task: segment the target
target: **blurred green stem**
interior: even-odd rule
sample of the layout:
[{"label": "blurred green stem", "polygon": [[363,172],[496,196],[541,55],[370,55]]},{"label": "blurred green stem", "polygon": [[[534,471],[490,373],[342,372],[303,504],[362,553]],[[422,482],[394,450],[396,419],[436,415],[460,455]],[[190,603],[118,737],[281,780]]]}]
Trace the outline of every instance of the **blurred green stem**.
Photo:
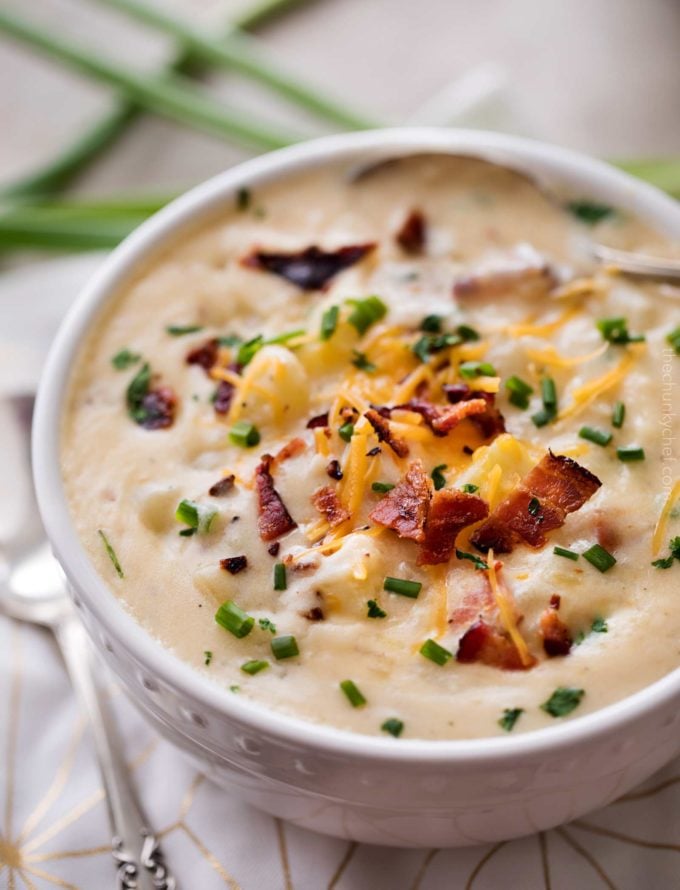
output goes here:
[{"label": "blurred green stem", "polygon": [[675,198],[680,199],[680,158],[647,159],[613,161],[615,165],[627,172],[647,182],[668,193]]}]

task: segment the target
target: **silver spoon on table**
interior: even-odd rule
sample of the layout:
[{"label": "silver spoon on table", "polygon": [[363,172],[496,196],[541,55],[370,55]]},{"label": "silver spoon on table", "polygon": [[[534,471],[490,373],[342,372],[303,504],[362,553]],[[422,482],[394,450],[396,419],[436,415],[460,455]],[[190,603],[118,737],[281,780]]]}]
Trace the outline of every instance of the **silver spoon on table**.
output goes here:
[{"label": "silver spoon on table", "polygon": [[168,874],[157,840],[149,830],[123,758],[120,737],[106,700],[94,677],[93,651],[67,592],[65,579],[49,548],[35,501],[30,473],[29,450],[33,396],[15,396],[0,400],[0,423],[9,452],[9,465],[2,468],[4,479],[13,481],[17,496],[9,511],[18,523],[18,534],[9,534],[0,527],[0,611],[15,619],[41,625],[52,631],[58,643],[75,691],[90,722],[103,783],[112,835],[112,853],[116,863],[116,890],[176,890],[176,880]]}]

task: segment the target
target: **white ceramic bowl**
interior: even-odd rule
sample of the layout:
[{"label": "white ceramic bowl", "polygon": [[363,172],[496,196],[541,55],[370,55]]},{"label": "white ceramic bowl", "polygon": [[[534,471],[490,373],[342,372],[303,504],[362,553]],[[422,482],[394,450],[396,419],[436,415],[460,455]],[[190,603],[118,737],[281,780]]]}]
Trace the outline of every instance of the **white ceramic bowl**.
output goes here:
[{"label": "white ceramic bowl", "polygon": [[217,686],[169,653],[129,616],[95,570],[77,536],[68,511],[60,473],[59,432],[65,390],[75,352],[103,305],[132,271],[177,233],[223,206],[230,206],[238,187],[250,187],[334,160],[363,163],[420,151],[470,153],[524,169],[556,191],[629,209],[672,237],[680,238],[680,206],[660,193],[599,162],[555,147],[494,134],[421,128],[367,132],[320,139],[246,162],[187,193],[143,225],[112,253],[78,299],[55,340],[44,373],[36,407],[34,435],[35,478],[41,512],[52,546],[66,573],[88,633],[130,696],[162,734],[184,751],[211,778],[252,804],[304,827],[358,841],[403,846],[454,846],[496,841],[556,826],[607,803],[649,776],[680,751],[680,669],[623,701],[550,729],[510,737],[455,741],[429,741],[368,737],[306,722],[260,707]]}]

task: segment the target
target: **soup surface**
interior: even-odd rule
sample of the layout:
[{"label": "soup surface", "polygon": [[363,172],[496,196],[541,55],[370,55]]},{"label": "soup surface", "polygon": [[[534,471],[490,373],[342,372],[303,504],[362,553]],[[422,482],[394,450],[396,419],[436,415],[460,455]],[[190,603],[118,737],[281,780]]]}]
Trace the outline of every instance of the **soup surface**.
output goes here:
[{"label": "soup surface", "polygon": [[587,247],[592,237],[617,246],[667,251],[672,247],[620,211],[590,203],[584,194],[563,205],[518,174],[472,158],[417,156],[368,169],[336,164],[240,194],[212,223],[174,243],[131,280],[95,323],[74,367],[62,438],[63,475],[74,522],[91,559],[125,607],[163,645],[226,690],[305,719],[363,733],[434,739],[481,737],[553,726],[620,699],[680,666],[680,498],[674,387],[680,378],[680,294],[668,284],[636,281],[592,264]]}]

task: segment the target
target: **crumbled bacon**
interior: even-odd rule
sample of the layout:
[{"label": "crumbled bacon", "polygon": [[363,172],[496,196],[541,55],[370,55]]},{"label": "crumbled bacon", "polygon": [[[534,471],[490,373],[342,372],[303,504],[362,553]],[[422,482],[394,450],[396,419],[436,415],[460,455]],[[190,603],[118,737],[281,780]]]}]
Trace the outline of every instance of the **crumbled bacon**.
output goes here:
[{"label": "crumbled bacon", "polygon": [[376,409],[369,409],[364,415],[375,431],[380,442],[386,442],[398,457],[406,457],[409,453],[409,447],[405,440],[397,436],[392,432],[389,421],[384,417]]},{"label": "crumbled bacon", "polygon": [[219,350],[219,340],[216,338],[211,338],[189,352],[186,357],[186,363],[190,365],[198,365],[208,373],[216,363],[218,358]]},{"label": "crumbled bacon", "polygon": [[602,485],[598,478],[567,456],[556,456],[549,452],[524,478],[505,500],[494,511],[485,523],[474,532],[471,541],[476,548],[484,552],[492,548],[498,553],[510,553],[516,543],[523,542],[537,548],[545,544],[547,532],[562,526],[568,513],[578,510],[595,492]]},{"label": "crumbled bacon", "polygon": [[456,538],[463,528],[488,516],[488,505],[480,497],[449,489],[443,489],[434,493],[430,504],[425,526],[425,537],[420,549],[417,561],[417,565],[430,565],[448,562],[455,548]]},{"label": "crumbled bacon", "polygon": [[561,596],[558,594],[552,594],[550,598],[549,604],[552,609],[559,610],[561,603]]},{"label": "crumbled bacon", "polygon": [[454,608],[449,617],[448,622],[454,628],[469,624],[485,613],[490,613],[496,608],[495,599],[486,574],[478,571],[476,575],[474,588],[465,592],[460,603]]},{"label": "crumbled bacon", "polygon": [[490,438],[505,432],[505,422],[502,414],[495,404],[495,394],[474,390],[464,383],[445,384],[443,388],[448,400],[452,404],[457,404],[463,401],[482,399],[486,402],[486,410],[470,418],[485,438]]},{"label": "crumbled bacon", "polygon": [[414,461],[409,466],[402,480],[382,498],[380,502],[371,512],[370,519],[379,524],[392,529],[401,537],[410,539],[420,543],[425,539],[425,525],[433,489],[431,480],[423,471],[421,461]]},{"label": "crumbled bacon", "polygon": [[258,528],[260,536],[263,541],[271,541],[292,530],[297,527],[297,523],[293,520],[274,486],[270,468],[274,460],[271,455],[265,454],[255,471],[255,484],[258,500]]},{"label": "crumbled bacon", "polygon": [[267,551],[271,556],[276,557],[280,550],[280,542],[276,541],[268,546]]},{"label": "crumbled bacon", "polygon": [[315,622],[321,621],[325,618],[322,608],[318,607],[313,607],[305,612],[301,613],[303,617],[310,621]]},{"label": "crumbled bacon", "polygon": [[337,481],[341,480],[343,477],[343,473],[339,461],[336,459],[332,459],[328,464],[326,468],[326,472],[329,477]]},{"label": "crumbled bacon", "polygon": [[330,486],[325,486],[315,491],[311,499],[314,506],[324,517],[332,529],[350,519],[351,515],[347,509],[342,505],[334,488]]},{"label": "crumbled bacon", "polygon": [[457,298],[469,298],[488,299],[510,295],[527,299],[545,296],[557,285],[558,279],[553,270],[538,253],[518,247],[501,265],[478,270],[455,281],[452,294]]},{"label": "crumbled bacon", "polygon": [[445,436],[461,422],[468,417],[472,418],[476,415],[482,415],[487,409],[487,403],[483,398],[462,401],[454,405],[438,406],[425,399],[412,399],[407,403],[398,407],[413,411],[421,415],[434,434],[441,437]]},{"label": "crumbled bacon", "polygon": [[148,431],[170,427],[174,421],[177,399],[173,390],[166,385],[147,390],[141,401],[138,424]]},{"label": "crumbled bacon", "polygon": [[519,652],[511,639],[497,630],[485,621],[480,619],[470,626],[460,639],[456,658],[459,663],[471,663],[478,662],[490,666],[507,670],[524,670],[531,666],[523,663]]},{"label": "crumbled bacon", "polygon": [[359,262],[377,246],[375,242],[366,243],[342,247],[336,250],[326,251],[314,245],[300,251],[287,253],[281,252],[271,252],[255,249],[241,261],[244,266],[263,270],[279,276],[306,291],[325,289],[335,275]]},{"label": "crumbled bacon", "polygon": [[553,605],[544,611],[539,620],[540,633],[543,639],[543,647],[547,655],[552,657],[565,655],[569,653],[573,642],[569,629],[559,616]]},{"label": "crumbled bacon", "polygon": [[244,555],[240,555],[223,559],[220,560],[220,566],[225,570],[233,575],[237,574],[247,568],[247,557]]},{"label": "crumbled bacon", "polygon": [[235,475],[230,474],[225,476],[219,480],[210,487],[208,492],[211,497],[219,497],[223,496],[233,489],[235,481]]},{"label": "crumbled bacon", "polygon": [[306,427],[308,429],[323,428],[328,427],[328,411],[310,418],[307,422]]},{"label": "crumbled bacon", "polygon": [[306,444],[304,440],[296,436],[280,449],[276,454],[274,458],[274,463],[279,464],[302,453],[306,449]]},{"label": "crumbled bacon", "polygon": [[423,252],[426,241],[426,220],[422,211],[414,209],[407,215],[395,236],[395,239],[400,247],[406,252],[410,254],[419,254]]},{"label": "crumbled bacon", "polygon": [[223,380],[218,382],[213,399],[213,406],[216,413],[221,415],[225,415],[229,413],[233,400],[234,395],[236,390],[233,384]]}]

